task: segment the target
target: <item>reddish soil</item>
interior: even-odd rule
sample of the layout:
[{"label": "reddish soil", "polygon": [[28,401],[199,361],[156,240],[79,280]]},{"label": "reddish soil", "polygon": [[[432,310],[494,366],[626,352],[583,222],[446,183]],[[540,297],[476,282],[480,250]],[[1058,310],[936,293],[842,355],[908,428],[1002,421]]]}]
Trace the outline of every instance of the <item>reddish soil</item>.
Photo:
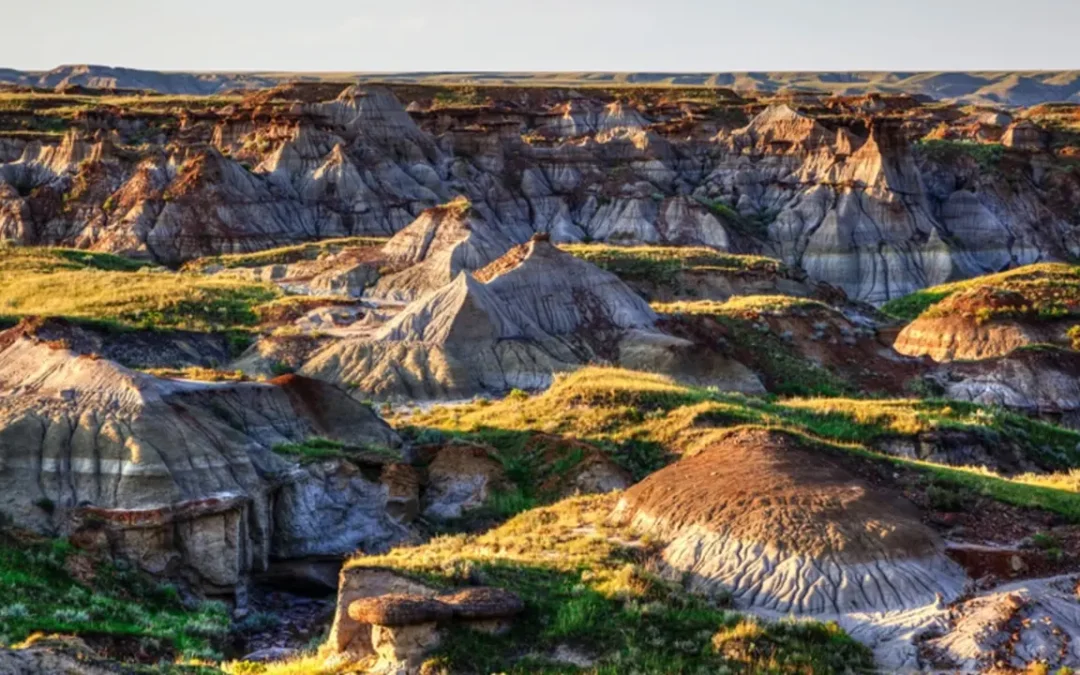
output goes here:
[{"label": "reddish soil", "polygon": [[734,430],[714,445],[655,473],[625,492],[625,498],[633,510],[657,519],[667,531],[699,525],[725,532],[741,541],[770,542],[790,551],[810,555],[842,551],[846,562],[880,559],[884,555],[894,558],[919,556],[934,550],[935,540],[916,507],[893,489],[869,484],[863,477],[851,471],[846,458],[811,447],[806,442],[782,431],[744,428]]}]

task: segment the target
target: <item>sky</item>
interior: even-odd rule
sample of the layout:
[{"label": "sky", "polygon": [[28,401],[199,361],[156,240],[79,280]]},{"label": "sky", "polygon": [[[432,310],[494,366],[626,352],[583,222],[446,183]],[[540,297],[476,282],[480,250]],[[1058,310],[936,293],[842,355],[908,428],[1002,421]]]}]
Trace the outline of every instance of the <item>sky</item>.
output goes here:
[{"label": "sky", "polygon": [[244,70],[281,71],[614,71],[689,72],[823,70],[1021,70],[1080,69],[1076,37],[1080,24],[1080,0],[731,0],[314,0],[0,0],[0,14],[9,27],[0,43],[0,67],[42,71],[61,64],[88,63],[159,70],[223,71]]}]

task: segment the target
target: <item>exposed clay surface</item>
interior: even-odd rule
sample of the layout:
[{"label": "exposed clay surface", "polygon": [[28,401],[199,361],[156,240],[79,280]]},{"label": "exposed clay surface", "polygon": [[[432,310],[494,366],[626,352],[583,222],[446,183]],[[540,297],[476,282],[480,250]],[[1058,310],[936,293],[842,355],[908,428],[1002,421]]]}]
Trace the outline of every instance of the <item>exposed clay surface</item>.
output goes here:
[{"label": "exposed clay surface", "polygon": [[544,236],[515,248],[474,274],[463,271],[451,282],[417,299],[384,323],[361,326],[308,356],[301,370],[303,374],[343,384],[384,400],[463,398],[486,392],[502,393],[512,389],[534,390],[549,387],[554,375],[594,361],[618,362],[629,367],[667,373],[699,383],[752,393],[764,391],[756,377],[742,365],[719,354],[703,359],[692,342],[656,330],[657,316],[646,302],[614,275],[554,247]]},{"label": "exposed clay surface", "polygon": [[738,605],[803,614],[901,610],[933,602],[937,594],[954,597],[964,585],[965,574],[945,556],[943,544],[935,532],[920,521],[918,509],[899,494],[870,486],[844,468],[840,459],[801,448],[798,441],[782,432],[738,431],[727,436],[722,443],[659,471],[627,491],[619,509],[618,517],[669,542],[663,556],[668,566],[691,575],[691,585],[703,590],[710,587],[731,591]]}]

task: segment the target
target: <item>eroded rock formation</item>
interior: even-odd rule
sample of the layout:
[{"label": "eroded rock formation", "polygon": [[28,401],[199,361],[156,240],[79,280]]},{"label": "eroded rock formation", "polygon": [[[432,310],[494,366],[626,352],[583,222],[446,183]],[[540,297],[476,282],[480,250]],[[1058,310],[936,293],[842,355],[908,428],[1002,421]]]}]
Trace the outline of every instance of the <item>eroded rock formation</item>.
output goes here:
[{"label": "eroded rock formation", "polygon": [[302,374],[352,386],[365,394],[384,399],[451,399],[514,389],[533,390],[549,387],[554,375],[600,359],[640,369],[668,373],[686,380],[749,393],[764,391],[759,380],[744,366],[719,354],[699,354],[692,342],[656,330],[657,317],[647,303],[615,276],[556,248],[541,234],[529,243],[514,248],[473,275],[462,270],[453,281],[413,302],[380,326],[362,327],[310,354],[301,369]]},{"label": "eroded rock formation", "polygon": [[[736,606],[778,616],[790,614],[824,617],[865,617],[912,611],[959,597],[968,579],[963,569],[946,556],[942,539],[921,521],[917,509],[896,492],[870,485],[844,467],[842,459],[808,449],[799,440],[784,433],[765,430],[735,430],[716,445],[653,474],[626,492],[612,518],[664,541],[663,562],[679,576],[688,575],[691,589],[705,593],[731,593]],[[856,635],[876,646],[885,667],[912,666],[916,658],[913,645],[896,645],[894,632],[887,628],[877,635]]]},{"label": "eroded rock formation", "polygon": [[0,509],[18,525],[45,533],[74,535],[115,555],[129,558],[147,572],[184,579],[201,592],[233,593],[250,573],[265,569],[271,559],[344,554],[360,548],[380,549],[409,536],[405,527],[387,514],[388,487],[349,461],[331,460],[302,465],[273,451],[275,447],[320,436],[353,445],[397,446],[398,436],[369,409],[328,384],[291,375],[269,383],[207,383],[160,379],[38,339],[27,329],[19,326],[0,335]]},{"label": "eroded rock formation", "polygon": [[[1030,120],[1009,125],[1000,154],[976,146],[996,139],[933,137],[941,125],[969,134],[963,115],[954,109],[924,107],[910,99],[839,100],[765,101],[730,99],[719,108],[656,96],[595,99],[553,90],[488,102],[483,106],[430,108],[430,100],[413,99],[408,112],[389,89],[350,86],[331,99],[333,87],[296,85],[256,94],[239,104],[207,109],[171,111],[164,119],[93,108],[59,140],[0,136],[0,235],[24,243],[60,244],[139,254],[170,264],[213,253],[250,251],[299,241],[360,234],[394,235],[424,211],[463,195],[494,232],[516,244],[541,231],[560,242],[662,243],[770,253],[861,300],[877,303],[934,284],[1080,251],[1074,219],[1080,187],[1073,172],[1046,170],[1058,160],[1041,138],[1049,132]],[[490,256],[482,235],[438,266],[443,283]],[[402,277],[381,290],[390,297],[415,300],[414,282]]]}]

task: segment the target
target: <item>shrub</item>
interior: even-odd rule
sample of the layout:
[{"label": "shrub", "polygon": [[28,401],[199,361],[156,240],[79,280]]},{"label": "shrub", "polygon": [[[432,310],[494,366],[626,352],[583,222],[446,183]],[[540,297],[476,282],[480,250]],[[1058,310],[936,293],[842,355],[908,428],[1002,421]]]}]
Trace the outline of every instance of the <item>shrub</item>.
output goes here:
[{"label": "shrub", "polygon": [[966,510],[968,506],[968,498],[957,488],[932,484],[927,488],[926,493],[928,503],[933,510],[950,513],[961,512]]}]

